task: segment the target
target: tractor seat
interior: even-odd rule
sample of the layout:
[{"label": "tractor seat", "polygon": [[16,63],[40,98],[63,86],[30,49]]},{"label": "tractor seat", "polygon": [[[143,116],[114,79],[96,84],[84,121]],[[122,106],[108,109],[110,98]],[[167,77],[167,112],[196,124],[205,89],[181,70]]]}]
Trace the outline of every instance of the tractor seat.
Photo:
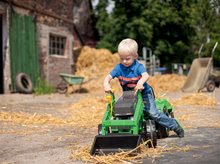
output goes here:
[{"label": "tractor seat", "polygon": [[134,114],[135,108],[135,104],[137,101],[137,97],[138,96],[134,95],[134,91],[124,91],[122,96],[119,98],[115,104],[114,109],[114,116],[118,117],[129,116],[133,116]]}]

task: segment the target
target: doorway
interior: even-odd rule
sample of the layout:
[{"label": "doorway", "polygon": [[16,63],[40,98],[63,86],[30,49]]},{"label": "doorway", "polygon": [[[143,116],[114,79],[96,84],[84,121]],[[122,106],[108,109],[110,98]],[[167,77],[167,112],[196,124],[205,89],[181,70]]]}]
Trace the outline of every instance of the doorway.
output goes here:
[{"label": "doorway", "polygon": [[3,56],[3,27],[2,27],[3,25],[2,20],[3,22],[2,16],[0,13],[0,94],[3,94],[4,92],[4,76],[3,71],[4,73],[3,67],[4,69],[3,64],[4,61]]}]

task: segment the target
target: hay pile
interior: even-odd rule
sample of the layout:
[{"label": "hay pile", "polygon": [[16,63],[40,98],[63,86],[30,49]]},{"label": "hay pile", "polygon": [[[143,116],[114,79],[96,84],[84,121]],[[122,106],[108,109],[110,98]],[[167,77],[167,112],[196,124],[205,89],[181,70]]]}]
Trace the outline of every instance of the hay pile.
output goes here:
[{"label": "hay pile", "polygon": [[96,128],[99,123],[101,123],[102,118],[106,109],[106,101],[104,98],[92,97],[86,97],[78,102],[78,103],[74,104],[69,107],[69,117],[65,119],[58,118],[48,114],[43,115],[41,114],[36,113],[32,114],[21,112],[6,112],[0,111],[0,121],[8,122],[17,124],[21,124],[22,126],[27,125],[27,126],[32,125],[70,125],[75,127]]},{"label": "hay pile", "polygon": [[[111,154],[107,155],[97,156],[91,156],[89,153],[91,147],[90,146],[80,147],[76,149],[78,151],[72,151],[71,158],[72,159],[76,161],[81,160],[79,161],[83,161],[87,163],[101,163],[105,164],[124,163],[141,163],[143,162],[142,159],[147,158],[151,158],[153,163],[155,159],[162,156],[162,154],[167,153],[173,151],[185,151],[185,152],[196,148],[197,147],[188,146],[188,145],[180,147],[173,145],[158,146],[156,149],[146,147],[144,144],[141,144],[140,146],[130,151],[126,152],[123,151],[121,152],[116,153],[112,155]],[[134,155],[133,152],[138,149],[139,147],[140,149],[140,153]],[[148,142],[147,140],[145,143],[145,145],[147,141]]]},{"label": "hay pile", "polygon": [[82,74],[86,77],[88,78],[95,77],[95,78],[103,75],[104,73],[104,75],[110,71],[119,61],[118,55],[114,54],[112,54],[109,50],[105,49],[99,49],[91,48],[86,46],[84,47],[83,47],[77,60],[76,66],[77,72]]},{"label": "hay pile", "polygon": [[212,107],[218,104],[217,103],[217,102],[215,98],[205,95],[207,94],[200,93],[197,93],[193,94],[184,96],[177,100],[173,101],[171,101],[172,105],[176,106],[179,105],[193,105],[208,106]]},{"label": "hay pile", "polygon": [[[97,126],[101,121],[103,117],[104,113],[106,109],[107,102],[104,97],[96,97],[91,95],[84,98],[69,107],[69,117],[65,119],[55,117],[51,115],[47,114],[42,115],[37,113],[31,114],[26,113],[22,112],[17,113],[13,112],[6,112],[0,111],[0,121],[9,122],[15,123],[23,125],[34,125],[38,124],[45,125],[73,125],[77,127],[92,128],[97,128]],[[173,106],[190,105],[197,105],[201,106],[212,107],[216,105],[217,103],[215,99],[206,95],[201,93],[184,96],[179,99],[175,100],[168,100]],[[196,114],[197,110],[189,110],[191,111],[185,114],[186,110],[175,110],[175,114],[176,112],[180,113],[180,118],[179,116],[180,121],[188,121],[192,119]]]},{"label": "hay pile", "polygon": [[56,125],[65,124],[66,122],[67,121],[51,116],[53,115],[43,115],[35,113],[32,115],[27,113],[21,112],[2,112],[1,110],[0,115],[0,121],[11,122],[24,125],[42,124],[47,124]]},{"label": "hay pile", "polygon": [[[170,100],[169,102],[174,106],[175,110],[174,109],[175,117],[178,118],[185,128],[189,128],[208,127],[212,127],[219,128],[219,124],[216,124],[216,120],[217,118],[212,110],[215,110],[215,105],[217,105],[217,102],[215,98],[206,94],[202,93],[194,93],[196,94],[191,94],[183,96],[176,100]],[[211,116],[207,117],[207,115],[208,114]],[[180,108],[177,110],[175,109]],[[211,117],[212,119],[209,118]]]},{"label": "hay pile", "polygon": [[78,127],[91,128],[97,128],[98,124],[100,124],[103,116],[106,109],[106,101],[104,98],[92,97],[88,97],[81,100],[77,103],[70,106],[70,117],[67,122],[73,124]]},{"label": "hay pile", "polygon": [[[79,53],[78,58],[76,64],[76,75],[84,76],[86,81],[89,83],[83,84],[83,88],[84,88],[90,92],[103,92],[103,81],[106,75],[112,70],[115,65],[119,63],[119,58],[117,54],[112,54],[109,50],[105,49],[99,49],[91,48],[87,46],[83,47]],[[181,76],[174,74],[165,75],[157,75],[150,77],[149,81],[148,82],[154,89],[156,93],[167,92],[171,92],[175,91],[180,90],[184,83],[186,79],[186,76]],[[117,79],[113,80],[112,80],[111,84],[114,89],[121,92],[121,88],[117,80]]]},{"label": "hay pile", "polygon": [[153,88],[156,95],[158,94],[170,92],[179,91],[181,89],[185,82],[186,78],[186,76],[174,74],[166,74],[164,75],[157,75],[150,77],[148,82],[152,88]]},{"label": "hay pile", "polygon": [[[71,118],[69,118],[67,122],[73,124],[75,123],[73,122],[77,122],[77,126],[88,128],[92,128],[92,127],[96,128],[101,121],[103,117],[103,115],[106,109],[106,105],[107,103],[105,99],[104,98],[96,97],[88,97],[81,100],[77,103],[72,105],[70,108],[70,113]],[[175,106],[184,105],[197,105],[209,107],[212,107],[216,105],[217,101],[213,98],[201,93],[196,93],[198,94],[195,94],[184,96],[179,99],[175,100],[169,100],[170,103],[175,107]],[[181,122],[184,121],[189,121],[196,117],[198,114],[197,115],[198,110],[194,109],[195,110],[189,110],[187,113],[187,110],[175,110],[174,113],[178,112],[179,114],[178,118]]]},{"label": "hay pile", "polygon": [[[105,49],[99,49],[91,48],[86,46],[81,49],[81,50],[78,58],[76,64],[76,75],[84,76],[85,77],[85,81],[88,81],[88,83],[83,84],[83,88],[85,88],[90,92],[103,92],[103,82],[105,77],[113,68],[118,62],[119,64],[119,58],[117,54],[112,54],[109,50]],[[119,84],[118,84],[117,80],[113,80],[111,84],[112,84],[112,87],[118,90],[120,90]]]}]

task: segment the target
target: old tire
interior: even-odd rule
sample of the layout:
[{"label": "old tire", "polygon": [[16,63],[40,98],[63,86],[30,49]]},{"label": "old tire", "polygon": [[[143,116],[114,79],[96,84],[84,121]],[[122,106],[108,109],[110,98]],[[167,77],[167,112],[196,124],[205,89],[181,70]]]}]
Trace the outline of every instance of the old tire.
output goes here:
[{"label": "old tire", "polygon": [[30,94],[33,92],[33,86],[32,82],[30,78],[27,74],[23,73],[19,73],[18,75],[17,73],[16,80],[16,89],[19,93],[23,93]]},{"label": "old tire", "polygon": [[206,84],[207,91],[209,92],[213,92],[215,89],[215,82],[213,80],[209,80]]},{"label": "old tire", "polygon": [[58,93],[62,94],[66,93],[68,88],[67,84],[63,81],[62,81],[57,85],[57,89],[56,87]]}]

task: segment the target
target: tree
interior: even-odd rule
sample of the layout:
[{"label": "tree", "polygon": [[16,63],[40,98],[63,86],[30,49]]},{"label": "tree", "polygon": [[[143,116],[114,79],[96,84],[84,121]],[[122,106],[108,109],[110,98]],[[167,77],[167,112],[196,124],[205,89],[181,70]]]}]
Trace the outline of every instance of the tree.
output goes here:
[{"label": "tree", "polygon": [[206,43],[208,48],[207,38],[211,38],[210,45],[211,45],[219,39],[220,21],[218,15],[219,4],[218,0],[190,0],[144,0],[139,1],[133,0],[112,0],[115,5],[111,13],[107,13],[106,8],[110,2],[107,0],[100,1],[95,10],[96,12],[97,22],[96,26],[100,35],[100,40],[97,47],[107,48],[114,52],[116,49],[119,42],[123,39],[129,37],[135,39],[139,45],[139,52],[140,56],[142,47],[148,47],[152,49],[155,55],[160,58],[162,65],[166,64],[167,65],[173,62],[177,62],[181,63],[186,62],[190,63],[199,49],[202,43]]},{"label": "tree", "polygon": [[100,0],[98,4],[95,9],[94,16],[95,14],[96,27],[98,30],[100,39],[97,45],[98,48],[106,48],[110,50],[114,50],[112,48],[112,40],[111,36],[113,35],[112,32],[112,26],[114,21],[115,20],[111,19],[111,14],[108,14],[107,10],[106,9],[108,5],[108,0]]},{"label": "tree", "polygon": [[[195,26],[196,31],[196,35],[193,40],[194,46],[198,46],[202,44],[204,45],[202,50],[200,56],[205,57],[210,57],[211,55],[212,50],[216,42],[218,42],[220,37],[220,32],[219,34],[220,27],[219,10],[220,5],[218,0],[209,1],[207,0],[202,0],[197,4],[193,4],[192,7],[193,9],[191,14],[194,19],[196,27]],[[214,54],[214,59],[215,63],[219,63],[220,61],[220,50],[217,46],[217,48]]]}]

